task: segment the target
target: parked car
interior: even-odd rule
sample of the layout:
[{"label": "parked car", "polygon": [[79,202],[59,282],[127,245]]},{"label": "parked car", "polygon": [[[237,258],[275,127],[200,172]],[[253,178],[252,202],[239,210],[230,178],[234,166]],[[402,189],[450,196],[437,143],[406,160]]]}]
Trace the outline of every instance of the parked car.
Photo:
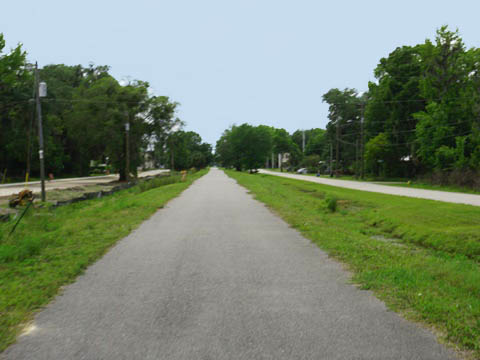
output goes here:
[{"label": "parked car", "polygon": [[307,174],[308,172],[309,171],[305,168],[301,168],[297,170],[297,173],[300,174]]}]

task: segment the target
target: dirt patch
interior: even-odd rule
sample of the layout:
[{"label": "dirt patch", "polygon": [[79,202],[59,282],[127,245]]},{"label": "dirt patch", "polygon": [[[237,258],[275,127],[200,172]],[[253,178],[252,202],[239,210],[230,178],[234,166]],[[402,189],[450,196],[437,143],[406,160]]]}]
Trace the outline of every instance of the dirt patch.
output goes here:
[{"label": "dirt patch", "polygon": [[382,235],[375,235],[370,237],[373,238],[371,239],[377,240],[382,242],[391,244],[398,247],[406,247],[406,245],[400,242],[399,243],[399,239],[391,238],[386,237]]}]

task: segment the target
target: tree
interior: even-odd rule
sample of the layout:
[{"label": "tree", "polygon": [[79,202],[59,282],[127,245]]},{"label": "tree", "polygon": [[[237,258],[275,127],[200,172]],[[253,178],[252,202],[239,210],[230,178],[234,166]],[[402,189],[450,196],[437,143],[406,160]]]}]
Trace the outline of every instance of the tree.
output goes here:
[{"label": "tree", "polygon": [[216,152],[216,157],[222,166],[230,167],[233,166],[239,171],[243,169],[253,170],[262,166],[272,150],[272,134],[270,129],[265,126],[259,126],[255,127],[248,124],[243,124],[239,126],[233,126],[224,132],[221,138],[217,141]]},{"label": "tree", "polygon": [[179,103],[170,101],[169,97],[165,96],[154,96],[149,99],[149,104],[147,112],[144,114],[148,129],[147,133],[149,138],[148,141],[149,142],[148,151],[158,166],[170,164],[170,160],[168,152],[168,138],[170,134],[173,134],[175,129],[181,129],[184,124],[179,118],[175,117],[176,110],[179,104]]},{"label": "tree", "polygon": [[[146,157],[153,158],[159,163],[165,158],[168,138],[174,129],[179,129],[184,125],[175,115],[177,103],[164,96],[150,96],[148,83],[140,80],[131,81],[123,87],[109,72],[109,66],[91,66],[52,64],[39,69],[39,79],[48,83],[48,96],[42,102],[45,163],[47,171],[59,176],[64,175],[89,175],[91,161],[104,163],[108,160],[114,171],[119,171],[121,181],[130,173],[136,174],[137,168],[145,162]],[[23,175],[38,147],[34,117],[34,109],[32,101],[33,78],[31,70],[27,70],[26,55],[20,45],[5,55],[2,52],[5,46],[4,35],[0,36],[0,170],[8,169],[10,175],[18,176]],[[195,165],[204,166],[212,161],[211,149],[208,144],[199,144],[195,156]],[[126,122],[130,125],[129,140],[130,168],[126,170]],[[38,161],[31,161],[31,172],[38,172]]]},{"label": "tree", "polygon": [[[274,153],[282,155],[286,153],[291,153],[294,149],[294,144],[288,132],[284,129],[275,129],[273,135],[273,149]],[[283,171],[283,162],[279,163],[280,171]]]},{"label": "tree", "polygon": [[[473,129],[479,127],[479,82],[478,75],[480,67],[480,54],[478,49],[472,49],[467,51],[457,31],[452,32],[445,26],[438,30],[434,44],[427,39],[422,49],[424,76],[420,83],[421,93],[428,103],[424,110],[413,114],[417,121],[416,132],[418,148],[417,154],[427,170],[454,168],[460,169],[473,165],[473,169],[480,169],[480,164],[473,164],[465,159],[451,164],[449,159],[457,152],[457,145],[461,146],[462,157],[467,157],[475,152],[478,147],[479,141]],[[463,141],[463,136],[467,136]]]},{"label": "tree", "polygon": [[367,169],[373,173],[378,176],[379,175],[385,177],[388,172],[388,166],[391,165],[391,158],[395,155],[388,137],[385,133],[380,133],[375,137],[369,140],[365,147],[365,158]]},{"label": "tree", "polygon": [[354,165],[357,156],[356,149],[356,141],[360,139],[360,121],[362,100],[360,98],[356,90],[348,88],[342,91],[338,89],[332,89],[323,95],[323,101],[329,104],[329,121],[327,125],[326,136],[326,141],[333,145],[334,155],[338,160],[337,165],[339,171],[347,172]]},{"label": "tree", "polygon": [[326,155],[328,144],[326,136],[326,131],[322,129],[312,129],[310,134],[309,139],[306,145],[305,154],[307,155],[311,155],[315,154],[321,156],[322,158]]},{"label": "tree", "polygon": [[202,143],[202,140],[199,134],[191,131],[187,132],[180,130],[174,132],[169,136],[168,141],[169,146],[168,153],[173,162],[173,168],[176,170],[185,170],[193,167],[198,168],[203,168],[210,164],[213,158],[211,145],[206,143]]},{"label": "tree", "polygon": [[235,151],[233,147],[232,134],[232,128],[225,130],[219,140],[217,140],[216,145],[215,158],[216,162],[220,164],[225,167],[236,167],[237,159],[239,156]]},{"label": "tree", "polygon": [[414,173],[413,162],[409,162],[410,167],[405,170],[405,163],[401,160],[407,157],[412,158],[416,155],[414,150],[415,138],[415,129],[417,120],[413,114],[425,108],[425,101],[421,95],[419,85],[422,74],[422,45],[412,47],[408,46],[398,47],[387,57],[381,59],[374,72],[379,84],[369,83],[368,101],[365,110],[365,135],[366,141],[375,138],[379,133],[384,133],[392,144],[392,150],[394,154],[388,167],[391,171],[391,175],[402,176]]},{"label": "tree", "polygon": [[[32,75],[26,68],[26,54],[20,45],[19,45],[6,54],[2,54],[5,47],[5,41],[3,36],[0,32],[0,171],[3,175],[4,171],[8,169],[8,173],[12,175],[20,175],[25,168],[27,156],[29,138],[28,133],[32,123],[32,108],[28,101],[32,97],[33,81]],[[33,138],[33,132],[30,130],[30,137]]]}]

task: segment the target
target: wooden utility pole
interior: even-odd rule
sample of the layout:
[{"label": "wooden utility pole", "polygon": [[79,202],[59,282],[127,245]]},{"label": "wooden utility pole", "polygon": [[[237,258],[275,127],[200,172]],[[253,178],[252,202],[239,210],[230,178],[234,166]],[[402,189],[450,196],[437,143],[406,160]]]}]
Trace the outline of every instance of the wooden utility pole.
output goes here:
[{"label": "wooden utility pole", "polygon": [[338,169],[340,161],[340,125],[341,117],[339,116],[337,117],[336,126],[336,157],[335,172],[335,176],[338,177]]},{"label": "wooden utility pole", "polygon": [[302,152],[305,153],[305,130],[303,130],[302,133]]},{"label": "wooden utility pole", "polygon": [[46,202],[45,183],[45,175],[44,152],[44,142],[43,133],[42,116],[40,96],[38,76],[38,65],[36,62],[35,67],[35,78],[36,100],[36,107],[38,118],[38,125],[39,147],[40,170],[41,182],[41,196],[42,202]]},{"label": "wooden utility pole", "polygon": [[130,179],[130,135],[129,137],[130,125],[129,120],[128,113],[126,113],[127,120],[125,124],[126,136],[126,169],[125,174],[127,183]]},{"label": "wooden utility pole", "polygon": [[27,164],[25,178],[25,183],[28,183],[31,171],[31,148],[32,136],[33,128],[35,120],[35,111],[36,103],[35,105],[36,87],[36,82],[35,80],[32,96],[31,102],[33,106],[32,107],[32,113],[31,120],[29,126],[27,137],[28,146],[27,147]]},{"label": "wooden utility pole", "polygon": [[356,142],[355,153],[355,178],[358,178],[359,176],[359,156],[360,158],[359,151],[359,141],[357,138]]},{"label": "wooden utility pole", "polygon": [[171,161],[170,170],[170,174],[172,174],[174,170],[174,143],[173,138],[171,133],[168,139],[169,146],[170,152],[170,163]]},{"label": "wooden utility pole", "polygon": [[333,146],[331,142],[330,145],[330,177],[333,177]]},{"label": "wooden utility pole", "polygon": [[360,117],[361,124],[361,134],[360,141],[361,143],[360,148],[361,168],[361,179],[364,179],[364,105],[362,102],[361,109],[361,119]]}]

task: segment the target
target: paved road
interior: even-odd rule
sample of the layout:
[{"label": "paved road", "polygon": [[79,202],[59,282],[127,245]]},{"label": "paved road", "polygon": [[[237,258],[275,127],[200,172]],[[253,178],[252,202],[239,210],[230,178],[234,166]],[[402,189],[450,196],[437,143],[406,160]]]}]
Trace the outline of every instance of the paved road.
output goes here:
[{"label": "paved road", "polygon": [[278,176],[308,181],[328,185],[364,191],[373,192],[396,195],[410,197],[427,199],[453,203],[466,204],[476,206],[480,206],[480,195],[430,190],[398,187],[378,184],[367,182],[342,180],[311,176],[286,173],[264,170],[260,170],[261,173]]},{"label": "paved road", "polygon": [[[48,181],[45,182],[45,186],[46,190],[61,189],[71,188],[77,186],[92,185],[100,183],[106,183],[118,180],[119,176],[117,175],[107,175],[105,176],[101,176],[77,178],[63,179]],[[27,187],[35,193],[39,193],[41,190],[41,186],[39,180],[34,182],[29,182],[27,186],[23,183],[6,184],[0,185],[0,196],[9,196],[18,193]],[[139,173],[138,177],[152,176],[163,172],[167,172],[170,170],[152,170]]]},{"label": "paved road", "polygon": [[212,169],[209,173],[120,242],[43,311],[38,314],[30,331],[4,353],[6,359],[63,359],[173,359],[275,359],[383,359],[453,359],[452,354],[436,342],[432,334],[390,312],[371,293],[347,284],[349,276],[339,265],[249,195],[246,190],[218,170]]}]

